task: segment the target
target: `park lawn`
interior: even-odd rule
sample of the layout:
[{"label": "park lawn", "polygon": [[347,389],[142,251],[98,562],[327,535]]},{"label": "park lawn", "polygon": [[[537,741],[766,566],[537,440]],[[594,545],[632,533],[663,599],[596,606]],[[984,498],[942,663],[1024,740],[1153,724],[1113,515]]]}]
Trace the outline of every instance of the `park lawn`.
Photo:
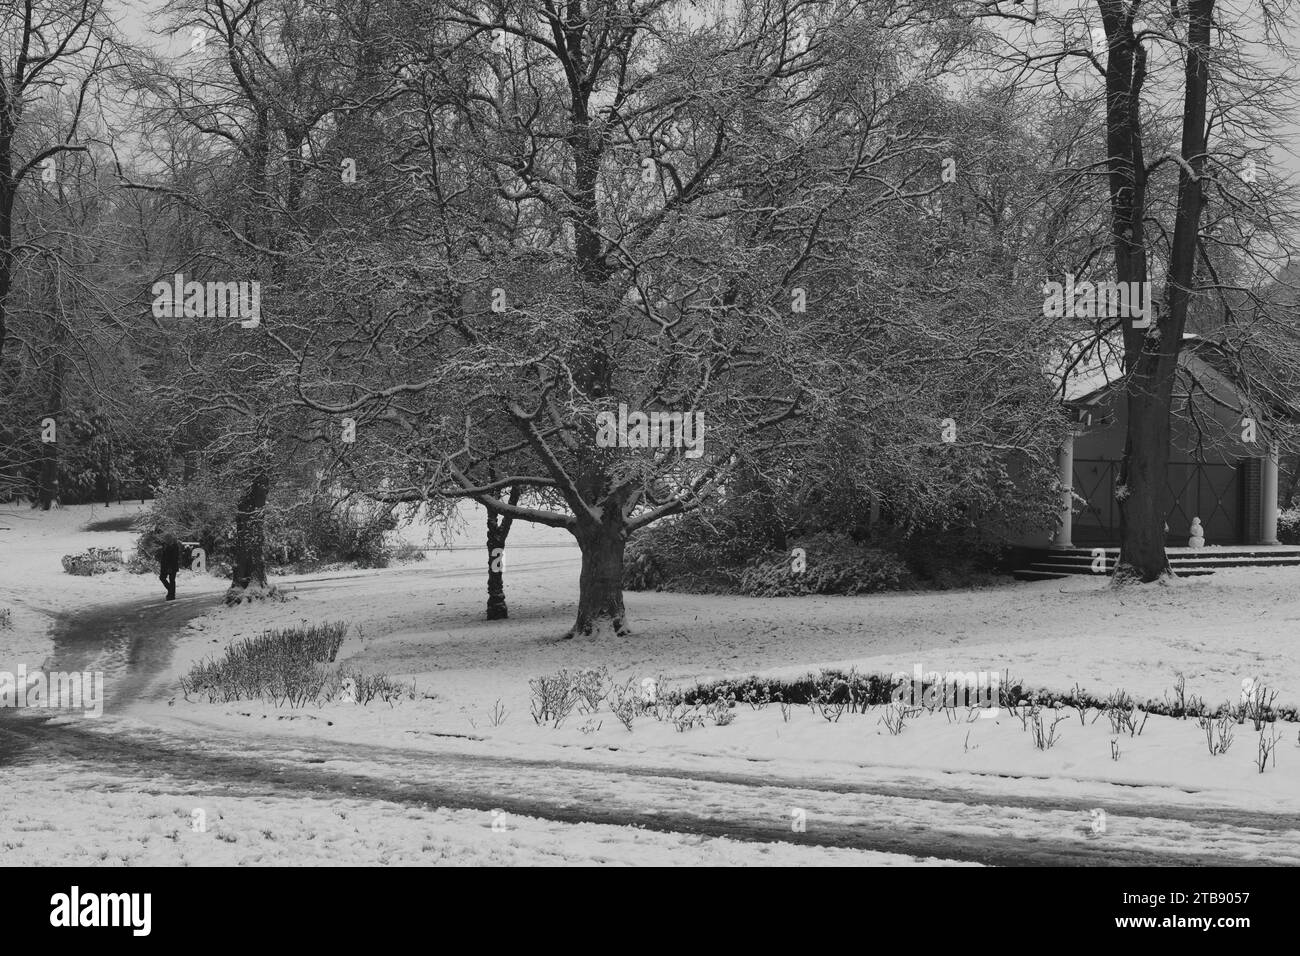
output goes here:
[{"label": "park lawn", "polygon": [[[1246,676],[1278,689],[1282,706],[1300,703],[1300,569],[1234,569],[1161,587],[1111,591],[1101,579],[1083,578],[971,590],[831,598],[760,599],[656,593],[627,594],[632,635],[589,641],[559,640],[573,618],[579,555],[561,532],[519,525],[506,550],[506,584],[511,620],[484,622],[486,552],[477,542],[481,525],[472,514],[450,548],[432,548],[424,562],[379,571],[344,571],[277,579],[288,599],[229,608],[215,604],[179,635],[170,668],[158,674],[142,699],[116,702],[100,731],[156,728],[250,740],[268,735],[293,742],[306,754],[346,746],[348,766],[366,772],[365,749],[502,757],[702,774],[761,775],[775,782],[850,786],[880,780],[1008,795],[1145,803],[1198,810],[1300,812],[1300,740],[1295,723],[1279,723],[1276,756],[1261,775],[1256,767],[1257,733],[1245,723],[1227,755],[1211,756],[1197,722],[1152,716],[1139,736],[1113,732],[1105,716],[1062,711],[1055,745],[1039,751],[1022,721],[1005,712],[988,719],[936,712],[917,715],[895,736],[885,728],[879,708],[830,721],[803,705],[789,712],[736,705],[733,722],[679,731],[672,723],[641,715],[629,732],[604,706],[594,714],[573,714],[559,727],[537,725],[530,715],[530,679],[560,670],[603,667],[619,682],[655,678],[663,687],[752,674],[795,676],[827,666],[885,673],[939,670],[1005,672],[1031,686],[1067,691],[1077,683],[1099,697],[1120,688],[1140,699],[1162,697],[1182,674],[1188,692],[1213,703],[1237,698]],[[238,639],[278,626],[344,620],[351,626],[338,659],[346,667],[414,683],[416,699],[362,706],[338,702],[291,712],[256,701],[227,704],[183,699],[176,679],[190,664]],[[32,607],[161,592],[154,578],[105,582],[52,574],[34,548],[29,582],[4,587]],[[1000,822],[1008,837],[1029,838],[1079,824],[1039,813]],[[1281,839],[1259,834],[1258,859],[1299,861],[1294,832]],[[38,538],[44,555],[89,539],[71,527]],[[222,582],[185,575],[180,590],[218,596]],[[947,809],[936,806],[922,812],[916,826],[936,822]],[[1176,847],[1177,834],[1130,836]],[[1243,830],[1224,833],[1240,849]]]}]

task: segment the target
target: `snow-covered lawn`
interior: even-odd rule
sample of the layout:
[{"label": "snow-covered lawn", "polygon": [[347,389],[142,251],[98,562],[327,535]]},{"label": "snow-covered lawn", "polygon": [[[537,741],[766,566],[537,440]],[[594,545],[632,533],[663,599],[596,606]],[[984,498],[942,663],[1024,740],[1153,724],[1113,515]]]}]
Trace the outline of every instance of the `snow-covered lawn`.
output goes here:
[{"label": "snow-covered lawn", "polygon": [[269,796],[212,796],[203,792],[162,794],[140,790],[133,780],[65,767],[51,777],[38,780],[25,776],[4,780],[0,812],[0,852],[7,866],[58,865],[156,866],[189,865],[252,866],[258,865],[335,866],[400,865],[630,865],[791,866],[803,864],[893,866],[922,862],[903,855],[783,843],[755,843],[600,824],[569,824],[510,814],[341,799],[303,800]]},{"label": "snow-covered lawn", "polygon": [[[1190,816],[1218,807],[1269,813],[1300,812],[1300,740],[1295,723],[1278,724],[1277,765],[1256,771],[1257,733],[1242,724],[1228,753],[1211,757],[1196,721],[1151,717],[1140,736],[1119,735],[1116,761],[1107,719],[1068,715],[1051,750],[1037,750],[1018,717],[950,721],[942,712],[918,715],[895,737],[879,722],[879,710],[830,722],[801,705],[786,720],[775,705],[756,711],[740,703],[731,724],[683,731],[643,715],[629,732],[607,711],[570,717],[560,729],[536,726],[529,715],[529,679],[565,668],[606,667],[617,680],[656,678],[676,687],[719,676],[797,675],[831,665],[871,672],[1003,671],[1031,686],[1067,691],[1076,684],[1099,696],[1120,688],[1139,698],[1162,698],[1182,674],[1188,691],[1212,704],[1237,699],[1245,677],[1279,690],[1278,704],[1300,704],[1300,569],[1232,569],[1162,587],[1113,592],[1102,579],[1080,578],[971,591],[840,598],[759,599],[655,593],[628,593],[631,636],[588,642],[557,640],[573,619],[579,556],[564,533],[517,523],[507,547],[505,569],[510,621],[482,621],[486,594],[481,516],[470,513],[454,549],[430,550],[426,562],[380,571],[340,572],[279,579],[291,600],[232,608],[214,607],[183,631],[171,666],[140,700],[114,702],[97,731],[151,727],[248,740],[270,735],[325,754],[333,746],[500,757],[693,773],[760,775],[785,784],[852,785],[881,780],[1095,804],[1173,807]],[[211,704],[180,699],[175,678],[193,661],[268,627],[338,620],[353,625],[339,658],[347,666],[416,682],[421,698],[392,706],[334,703],[288,714],[258,702]],[[0,605],[21,609],[21,625],[0,633],[0,664],[44,659],[37,612],[162,593],[156,578],[116,574],[88,580],[61,573],[59,555],[91,545],[130,545],[130,533],[87,534],[77,524],[121,512],[100,507],[0,521],[18,529],[0,533]],[[480,813],[431,810],[418,821],[433,845],[453,831],[465,838],[439,851],[451,859],[544,859],[566,825],[536,821],[520,829],[518,854],[493,843]],[[1300,831],[1232,837],[1241,853],[1264,860],[1299,862]],[[183,860],[233,861],[232,853],[279,853],[252,822],[271,798],[248,804],[241,846]],[[1087,810],[1071,810],[1066,816],[1000,821],[1008,836],[1086,827]],[[716,862],[753,849],[684,847],[665,834],[652,852]],[[183,574],[180,597],[221,592],[224,582]],[[643,860],[635,840],[607,858]],[[158,835],[151,843],[193,847],[192,833],[177,842]],[[1168,828],[1150,844],[1178,848]],[[342,822],[330,840],[350,841]],[[423,531],[409,528],[406,536],[422,544]],[[497,704],[507,713],[497,725],[491,715]],[[817,854],[814,847],[778,851]],[[940,825],[940,807],[926,825]]]}]

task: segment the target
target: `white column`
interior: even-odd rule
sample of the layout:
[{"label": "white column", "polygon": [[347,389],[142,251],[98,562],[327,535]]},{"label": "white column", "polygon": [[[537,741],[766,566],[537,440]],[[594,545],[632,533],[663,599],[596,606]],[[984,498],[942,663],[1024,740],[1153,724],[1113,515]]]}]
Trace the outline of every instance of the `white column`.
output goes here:
[{"label": "white column", "polygon": [[1261,485],[1261,545],[1279,545],[1277,537],[1278,507],[1278,460],[1279,450],[1278,443],[1273,442],[1262,462]]},{"label": "white column", "polygon": [[1072,515],[1073,499],[1072,492],[1074,445],[1074,432],[1072,428],[1058,451],[1058,480],[1062,488],[1059,519],[1060,525],[1054,536],[1052,546],[1058,548],[1072,548]]}]

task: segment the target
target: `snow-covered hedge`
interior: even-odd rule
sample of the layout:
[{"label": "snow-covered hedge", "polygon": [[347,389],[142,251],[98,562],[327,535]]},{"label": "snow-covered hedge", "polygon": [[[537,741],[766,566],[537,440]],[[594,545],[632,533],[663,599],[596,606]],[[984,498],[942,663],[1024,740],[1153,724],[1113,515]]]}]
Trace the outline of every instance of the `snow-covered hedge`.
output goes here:
[{"label": "snow-covered hedge", "polygon": [[1279,511],[1277,529],[1278,539],[1281,543],[1295,545],[1300,543],[1300,507],[1293,507]]},{"label": "snow-covered hedge", "polygon": [[824,533],[807,537],[795,543],[790,552],[774,552],[753,563],[742,572],[739,582],[739,593],[757,597],[778,597],[817,594],[834,594],[849,595],[910,588],[914,585],[914,579],[905,564],[897,556],[878,549],[857,545],[845,535]]},{"label": "snow-covered hedge", "polygon": [[122,569],[123,561],[120,549],[101,549],[91,548],[85,554],[64,555],[60,561],[66,573],[81,576],[92,576]]}]

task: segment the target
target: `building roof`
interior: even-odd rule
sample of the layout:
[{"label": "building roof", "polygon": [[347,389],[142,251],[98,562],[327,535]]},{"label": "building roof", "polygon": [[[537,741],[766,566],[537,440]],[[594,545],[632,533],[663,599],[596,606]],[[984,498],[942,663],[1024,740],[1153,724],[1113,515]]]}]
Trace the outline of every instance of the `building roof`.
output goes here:
[{"label": "building roof", "polygon": [[[1192,333],[1184,333],[1184,346],[1179,357],[1180,368],[1193,377],[1201,387],[1210,388],[1207,377],[1217,379],[1237,392],[1239,401],[1257,406],[1281,418],[1300,420],[1300,403],[1278,383],[1272,383],[1261,373],[1246,373],[1241,360],[1225,345]],[[1099,403],[1124,382],[1122,342],[1116,338],[1087,340],[1077,349],[1057,353],[1050,375],[1063,403],[1075,406],[1090,406]]]}]

